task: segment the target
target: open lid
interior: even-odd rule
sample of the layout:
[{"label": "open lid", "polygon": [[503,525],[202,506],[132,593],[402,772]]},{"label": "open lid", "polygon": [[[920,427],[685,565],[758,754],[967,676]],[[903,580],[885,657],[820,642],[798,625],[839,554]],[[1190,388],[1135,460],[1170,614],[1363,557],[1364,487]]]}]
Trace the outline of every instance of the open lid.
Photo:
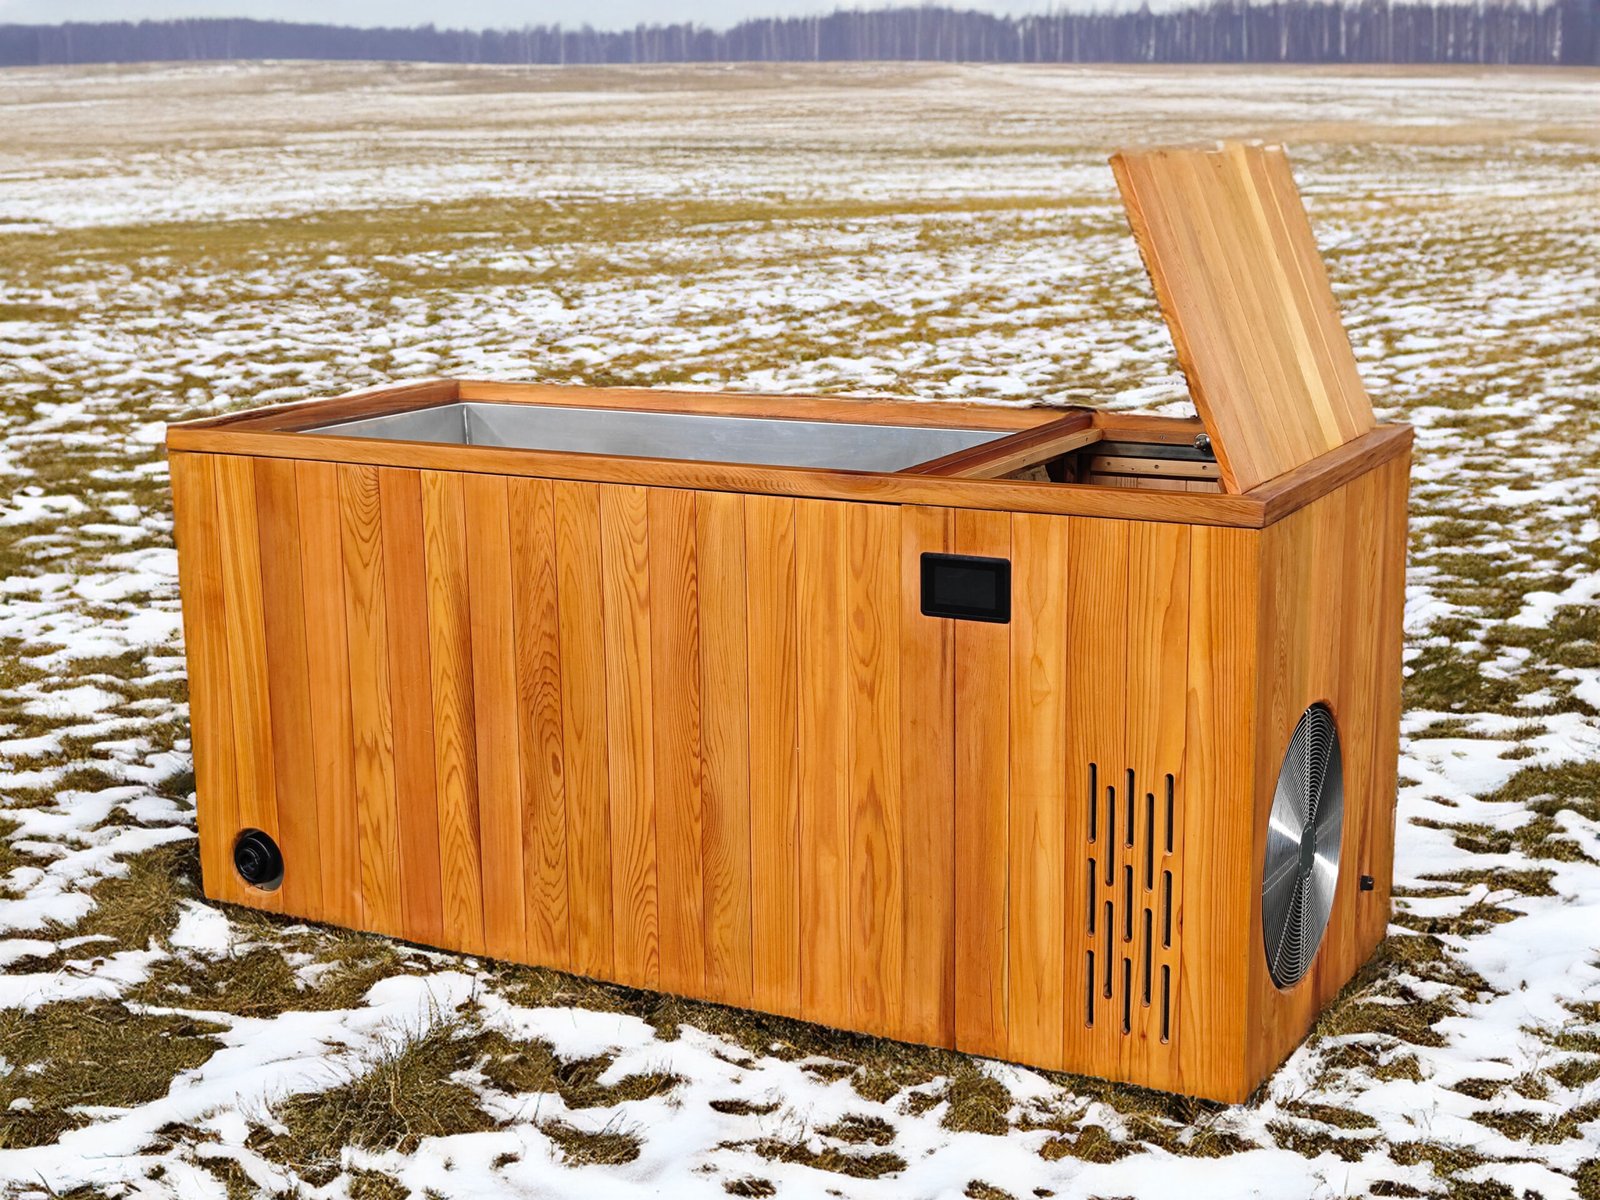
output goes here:
[{"label": "open lid", "polygon": [[1156,149],[1118,153],[1111,160],[1127,212],[1199,415],[1213,440],[1225,492],[1245,492],[1371,430],[1376,422],[1286,155],[1280,147],[1228,144],[1215,149]]}]

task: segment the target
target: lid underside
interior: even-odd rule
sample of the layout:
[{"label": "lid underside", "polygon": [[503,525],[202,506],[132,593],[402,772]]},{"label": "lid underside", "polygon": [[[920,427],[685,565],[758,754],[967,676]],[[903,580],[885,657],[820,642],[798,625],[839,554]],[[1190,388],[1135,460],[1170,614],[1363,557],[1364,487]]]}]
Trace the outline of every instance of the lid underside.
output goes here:
[{"label": "lid underside", "polygon": [[1376,422],[1286,155],[1280,147],[1231,144],[1215,149],[1159,149],[1119,153],[1111,159],[1127,212],[1198,412],[1214,443],[1225,492],[1243,493],[1371,430]]}]

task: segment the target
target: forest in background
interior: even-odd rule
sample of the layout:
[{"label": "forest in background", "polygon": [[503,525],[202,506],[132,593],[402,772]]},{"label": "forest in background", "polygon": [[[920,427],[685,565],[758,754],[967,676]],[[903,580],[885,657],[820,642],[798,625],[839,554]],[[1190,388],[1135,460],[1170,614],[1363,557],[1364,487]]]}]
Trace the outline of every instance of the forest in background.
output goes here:
[{"label": "forest in background", "polygon": [[516,64],[633,64],[695,62],[933,61],[1032,63],[1357,63],[1581,66],[1600,64],[1600,0],[1493,0],[1484,4],[1417,0],[1290,0],[1268,3],[1216,0],[1170,11],[1059,11],[1017,17],[935,6],[836,11],[828,15],[754,19],[720,30],[689,23],[643,25],[615,31],[545,25],[511,29],[369,28],[228,18],[42,25],[0,24],[0,66],[165,61],[294,59]]}]

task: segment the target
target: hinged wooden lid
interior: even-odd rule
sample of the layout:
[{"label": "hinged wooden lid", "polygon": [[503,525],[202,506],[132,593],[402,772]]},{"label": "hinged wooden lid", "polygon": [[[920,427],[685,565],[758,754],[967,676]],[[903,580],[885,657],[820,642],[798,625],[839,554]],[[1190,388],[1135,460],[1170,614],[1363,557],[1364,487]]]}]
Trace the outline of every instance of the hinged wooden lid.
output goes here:
[{"label": "hinged wooden lid", "polygon": [[1211,436],[1226,492],[1245,492],[1373,429],[1375,418],[1285,154],[1280,147],[1228,144],[1214,150],[1162,149],[1118,153],[1111,161],[1134,233],[1150,275],[1197,410]]}]

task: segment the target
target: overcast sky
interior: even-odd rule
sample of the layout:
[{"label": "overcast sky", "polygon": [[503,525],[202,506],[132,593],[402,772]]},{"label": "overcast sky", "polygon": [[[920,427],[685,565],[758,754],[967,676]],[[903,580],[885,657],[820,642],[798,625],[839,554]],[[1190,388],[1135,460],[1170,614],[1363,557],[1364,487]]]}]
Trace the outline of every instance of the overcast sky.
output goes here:
[{"label": "overcast sky", "polygon": [[[427,23],[450,27],[497,28],[534,24],[593,25],[597,27],[630,27],[638,23],[692,20],[705,25],[724,26],[750,16],[788,15],[830,11],[839,7],[880,7],[881,0],[695,0],[0,0],[0,22],[51,23],[74,20],[130,20],[201,16],[239,16],[359,25],[411,25]],[[1043,11],[1049,7],[1118,7],[1133,5],[1138,0],[1108,3],[1104,0],[1051,1],[1047,0],[943,0],[952,7],[1007,13]]]}]

